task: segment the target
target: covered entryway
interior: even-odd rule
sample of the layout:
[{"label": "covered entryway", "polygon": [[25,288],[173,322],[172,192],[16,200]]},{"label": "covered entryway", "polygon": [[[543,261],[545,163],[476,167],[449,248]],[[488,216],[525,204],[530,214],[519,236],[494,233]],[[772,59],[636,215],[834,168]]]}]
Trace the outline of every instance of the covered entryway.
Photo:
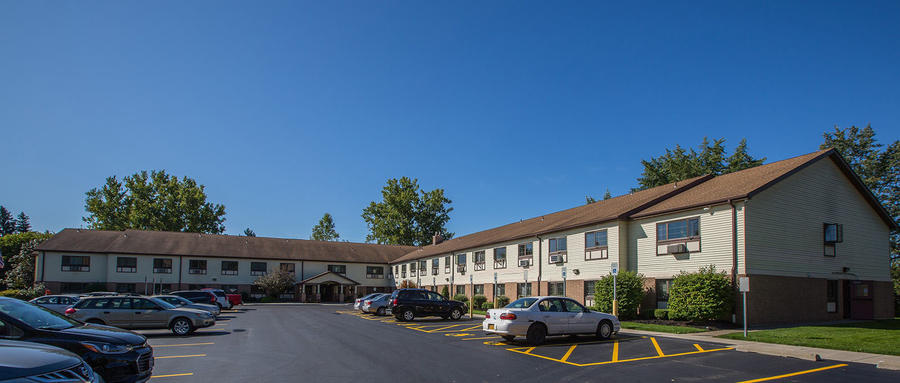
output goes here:
[{"label": "covered entryway", "polygon": [[355,296],[354,292],[359,284],[343,275],[329,271],[327,271],[299,282],[301,293],[302,291],[301,301],[306,302],[336,302],[341,303],[351,301]]}]

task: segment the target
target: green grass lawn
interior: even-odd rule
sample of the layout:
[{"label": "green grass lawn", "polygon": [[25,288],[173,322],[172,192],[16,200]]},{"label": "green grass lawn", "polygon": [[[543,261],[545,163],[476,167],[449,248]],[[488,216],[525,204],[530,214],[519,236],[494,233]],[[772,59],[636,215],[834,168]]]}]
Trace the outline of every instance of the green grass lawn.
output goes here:
[{"label": "green grass lawn", "polygon": [[[754,341],[852,351],[883,354],[900,355],[900,318],[858,323],[818,326],[806,326],[768,330],[752,331],[746,339]],[[737,332],[718,336],[723,338],[744,340],[742,332]]]},{"label": "green grass lawn", "polygon": [[661,332],[679,334],[683,334],[704,332],[708,330],[698,328],[682,326],[653,324],[624,321],[621,321],[621,327],[625,329],[630,329]]},{"label": "green grass lawn", "polygon": [[484,310],[475,310],[473,309],[472,313],[475,314],[485,315],[486,313],[486,311]]}]

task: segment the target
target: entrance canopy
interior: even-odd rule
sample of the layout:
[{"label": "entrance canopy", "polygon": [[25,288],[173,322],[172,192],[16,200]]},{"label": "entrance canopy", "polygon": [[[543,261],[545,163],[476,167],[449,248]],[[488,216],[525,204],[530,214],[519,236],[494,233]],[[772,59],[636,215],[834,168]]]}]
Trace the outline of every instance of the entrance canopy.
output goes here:
[{"label": "entrance canopy", "polygon": [[359,285],[359,283],[340,274],[329,271],[327,271],[299,282],[301,284],[317,284],[334,283],[344,285]]}]

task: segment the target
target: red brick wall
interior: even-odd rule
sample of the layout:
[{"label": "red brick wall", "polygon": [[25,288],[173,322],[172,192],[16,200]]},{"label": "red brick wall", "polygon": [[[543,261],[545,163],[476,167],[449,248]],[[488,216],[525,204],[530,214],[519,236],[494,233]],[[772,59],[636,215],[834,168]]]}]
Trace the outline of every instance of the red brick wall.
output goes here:
[{"label": "red brick wall", "polygon": [[874,319],[889,319],[896,316],[893,292],[893,282],[873,282],[874,304]]},{"label": "red brick wall", "polygon": [[584,280],[566,280],[565,284],[565,288],[566,296],[570,298],[574,299],[584,305]]}]

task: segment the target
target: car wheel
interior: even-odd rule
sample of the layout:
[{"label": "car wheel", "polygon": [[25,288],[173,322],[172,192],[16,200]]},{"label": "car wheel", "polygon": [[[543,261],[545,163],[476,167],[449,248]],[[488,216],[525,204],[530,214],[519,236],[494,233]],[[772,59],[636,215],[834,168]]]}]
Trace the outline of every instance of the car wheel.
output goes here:
[{"label": "car wheel", "polygon": [[612,334],[612,324],[606,320],[602,320],[598,325],[596,333],[596,338],[603,340],[608,339]]},{"label": "car wheel", "polygon": [[404,321],[412,321],[415,317],[415,313],[411,310],[406,310],[401,314]]},{"label": "car wheel", "polygon": [[505,335],[501,337],[505,340],[505,341],[510,342],[514,341],[515,337],[516,336],[510,335]]},{"label": "car wheel", "polygon": [[533,346],[537,346],[543,343],[545,340],[547,333],[546,327],[542,324],[536,323],[530,326],[527,332],[526,337],[526,341],[529,345]]},{"label": "car wheel", "polygon": [[460,309],[458,308],[453,308],[450,314],[450,318],[453,320],[458,320],[462,317],[462,313]]},{"label": "car wheel", "polygon": [[184,336],[189,334],[193,331],[193,327],[191,323],[188,319],[184,318],[178,318],[173,321],[171,328],[172,332],[176,335],[180,336]]},{"label": "car wheel", "polygon": [[376,316],[381,316],[385,315],[385,308],[381,307],[376,310]]}]

